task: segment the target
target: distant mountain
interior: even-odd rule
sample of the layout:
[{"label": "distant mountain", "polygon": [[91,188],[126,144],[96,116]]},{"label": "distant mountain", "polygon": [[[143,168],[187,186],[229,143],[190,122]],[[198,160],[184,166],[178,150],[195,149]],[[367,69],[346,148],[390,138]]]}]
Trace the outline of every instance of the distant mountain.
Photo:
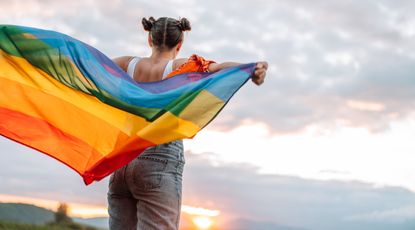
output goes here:
[{"label": "distant mountain", "polygon": [[[42,225],[54,221],[55,216],[53,211],[43,208],[28,204],[12,203],[0,203],[0,221],[15,222],[25,224]],[[91,218],[87,219],[79,218],[72,218],[74,222],[81,224],[85,226],[90,226],[101,229],[108,229],[108,218]]]},{"label": "distant mountain", "polygon": [[23,223],[30,224],[44,224],[54,220],[54,212],[50,210],[27,204],[5,203],[0,203],[0,220],[10,221]]},{"label": "distant mountain", "polygon": [[231,230],[308,230],[310,229],[300,228],[294,227],[277,224],[278,223],[251,220],[247,219],[238,219],[231,224],[232,228],[228,229]]}]

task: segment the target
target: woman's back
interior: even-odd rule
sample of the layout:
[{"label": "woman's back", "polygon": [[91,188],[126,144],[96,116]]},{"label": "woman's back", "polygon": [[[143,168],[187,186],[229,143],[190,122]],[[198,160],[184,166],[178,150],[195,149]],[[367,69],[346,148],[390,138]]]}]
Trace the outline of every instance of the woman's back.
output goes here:
[{"label": "woman's back", "polygon": [[[136,229],[165,229],[174,230],[178,229],[181,203],[182,189],[182,176],[184,164],[185,164],[182,140],[177,140],[172,142],[150,147],[145,150],[136,158],[126,165],[116,171],[111,175],[109,184],[108,199],[110,220],[109,222],[111,230]],[[131,57],[120,57],[117,62],[120,66],[126,72],[137,82],[149,82],[162,80],[166,75],[172,71],[171,65],[172,60],[162,59]]]},{"label": "woman's back", "polygon": [[[138,229],[156,229],[177,230],[179,225],[182,187],[182,175],[184,163],[183,144],[181,140],[171,142],[151,147],[140,153],[138,157],[112,174],[110,178],[108,197],[111,230]],[[164,78],[173,77],[179,74],[191,72],[215,72],[225,68],[238,65],[238,63],[228,62],[218,64],[193,54],[189,59],[175,59],[182,45],[184,35],[183,32],[191,29],[190,24],[187,19],[183,18],[179,20],[164,17],[156,20],[152,17],[148,20],[143,18],[142,22],[144,29],[149,32],[148,41],[152,51],[151,57],[138,58],[127,56],[117,58],[113,60],[137,82],[148,82],[159,81]],[[257,84],[262,84],[267,66],[267,63],[259,63],[252,80]],[[168,125],[174,127],[177,123],[172,122]]]},{"label": "woman's back", "polygon": [[137,82],[150,82],[162,80],[163,78],[173,70],[172,66],[173,60],[162,58],[157,58],[145,57],[141,58],[129,56],[126,56],[115,59],[115,62]]}]

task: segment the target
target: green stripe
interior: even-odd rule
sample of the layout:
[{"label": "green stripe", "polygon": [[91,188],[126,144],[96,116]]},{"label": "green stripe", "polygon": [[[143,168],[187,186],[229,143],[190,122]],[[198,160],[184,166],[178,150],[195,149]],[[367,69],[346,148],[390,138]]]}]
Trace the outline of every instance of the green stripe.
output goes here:
[{"label": "green stripe", "polygon": [[[21,57],[22,57],[19,52],[16,48],[15,44],[11,41],[13,41],[14,34],[16,33],[16,29],[14,27],[10,28],[12,27],[1,26],[0,31],[0,48],[5,52],[14,56]],[[5,31],[7,28],[7,32]]]},{"label": "green stripe", "polygon": [[203,89],[199,89],[199,90],[191,92],[188,92],[183,94],[178,98],[171,103],[166,107],[166,110],[169,111],[175,115],[179,117],[181,112],[196,98]]},{"label": "green stripe", "polygon": [[61,55],[58,49],[51,47],[42,41],[34,38],[28,38],[23,35],[26,32],[14,26],[2,26],[0,34],[0,48],[4,50],[8,54],[26,59],[29,62],[34,66],[42,70],[63,84],[67,86],[83,92],[90,95],[98,88],[90,81],[88,81],[90,85],[85,85],[78,77],[73,67],[72,62],[68,57]]},{"label": "green stripe", "polygon": [[76,74],[72,64],[72,60],[66,56],[60,54],[59,50],[50,46],[44,42],[35,38],[28,38],[24,36],[26,32],[14,26],[2,26],[0,32],[0,48],[4,50],[8,54],[26,59],[29,62],[34,66],[42,70],[66,86],[96,97],[103,102],[123,110],[140,116],[149,121],[153,121],[168,110],[177,116],[195,99],[202,89],[196,91],[184,93],[178,98],[162,109],[158,108],[146,108],[137,106],[133,106],[114,97],[110,94],[98,88],[90,80],[89,82],[92,86],[84,84]]},{"label": "green stripe", "polygon": [[29,62],[34,66],[42,70],[66,86],[96,97],[100,100],[111,105],[126,111],[140,116],[148,120],[153,120],[157,118],[157,114],[160,114],[161,109],[155,108],[145,108],[136,106],[132,106],[116,98],[95,86],[92,81],[88,81],[92,86],[84,84],[77,75],[73,67],[72,62],[67,56],[61,55],[58,49],[52,47],[40,40],[28,38],[23,35],[26,32],[14,26],[2,26],[0,32],[0,48],[4,50],[8,54],[26,59]]}]

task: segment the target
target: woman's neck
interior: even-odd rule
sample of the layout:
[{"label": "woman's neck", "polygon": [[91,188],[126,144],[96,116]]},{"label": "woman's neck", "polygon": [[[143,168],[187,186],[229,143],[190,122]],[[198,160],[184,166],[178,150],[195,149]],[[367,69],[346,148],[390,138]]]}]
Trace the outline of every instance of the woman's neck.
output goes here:
[{"label": "woman's neck", "polygon": [[151,59],[156,61],[157,60],[166,59],[170,60],[175,59],[176,55],[176,54],[175,50],[164,51],[160,51],[157,49],[153,48],[152,51],[152,53],[150,57]]}]

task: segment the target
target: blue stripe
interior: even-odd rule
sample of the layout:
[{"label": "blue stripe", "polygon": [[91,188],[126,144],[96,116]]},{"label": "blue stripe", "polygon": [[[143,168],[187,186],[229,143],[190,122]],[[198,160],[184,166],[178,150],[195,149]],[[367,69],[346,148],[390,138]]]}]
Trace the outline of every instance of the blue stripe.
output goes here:
[{"label": "blue stripe", "polygon": [[[256,64],[252,63],[230,68],[214,73],[189,73],[183,74],[157,82],[139,83],[135,82],[120,68],[101,52],[90,46],[69,36],[57,32],[37,29],[26,27],[20,27],[25,31],[32,34],[45,43],[54,48],[58,49],[60,53],[72,60],[84,76],[92,81],[100,91],[104,91],[113,97],[131,105],[147,108],[164,108],[183,94],[201,89],[205,89],[225,102],[229,100],[234,93],[250,76]],[[110,73],[104,68],[103,64],[114,70],[116,75]],[[88,92],[98,96],[102,96],[101,92]]]}]

